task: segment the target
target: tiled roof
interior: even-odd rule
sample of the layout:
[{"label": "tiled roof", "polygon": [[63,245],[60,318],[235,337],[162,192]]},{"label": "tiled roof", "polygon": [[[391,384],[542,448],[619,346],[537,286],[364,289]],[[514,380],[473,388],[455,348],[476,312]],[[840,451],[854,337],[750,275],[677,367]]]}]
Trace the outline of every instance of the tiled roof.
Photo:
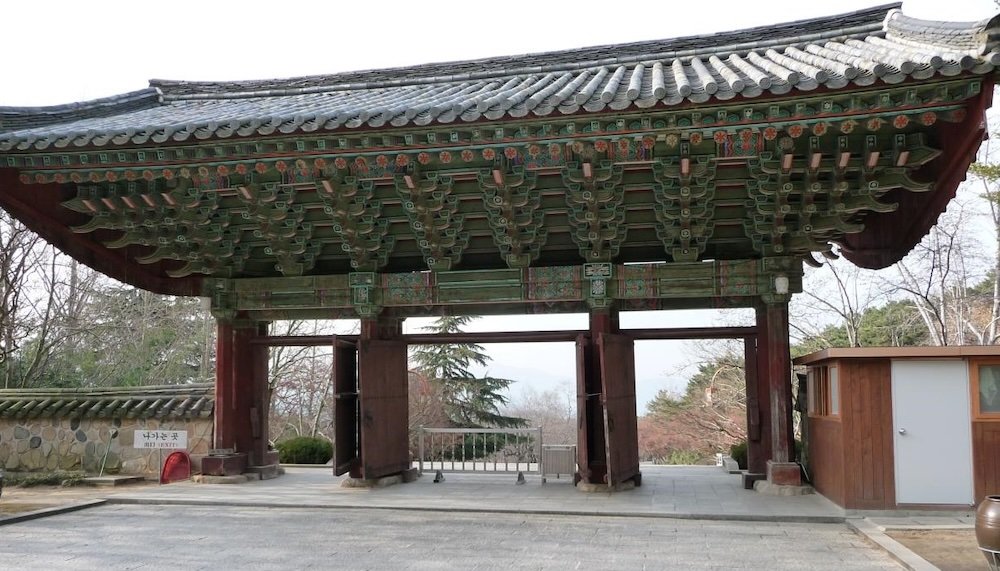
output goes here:
[{"label": "tiled roof", "polygon": [[92,102],[45,108],[0,108],[0,151],[152,143],[367,127],[426,125],[575,113],[674,105],[811,90],[823,87],[834,89],[966,73],[988,73],[1000,64],[999,18],[967,23],[925,21],[907,17],[893,4],[842,15],[712,35],[588,48],[549,53],[280,80],[214,83],[152,80],[148,89]]},{"label": "tiled roof", "polygon": [[42,389],[0,390],[0,418],[28,419],[39,418],[143,418],[178,419],[211,418],[214,406],[214,385],[210,383],[199,384],[79,389]]}]

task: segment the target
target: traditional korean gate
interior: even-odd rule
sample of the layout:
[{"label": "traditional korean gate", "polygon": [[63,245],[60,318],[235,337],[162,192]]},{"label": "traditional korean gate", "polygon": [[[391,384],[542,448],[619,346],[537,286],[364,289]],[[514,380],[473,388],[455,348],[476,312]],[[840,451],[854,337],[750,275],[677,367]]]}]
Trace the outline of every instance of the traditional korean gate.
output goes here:
[{"label": "traditional korean gate", "polygon": [[600,333],[597,338],[597,347],[600,358],[600,367],[603,398],[604,433],[606,442],[607,470],[607,482],[610,487],[615,487],[630,479],[634,479],[636,485],[640,483],[638,448],[635,386],[634,343],[630,337],[616,334]]},{"label": "traditional korean gate", "polygon": [[360,451],[361,474],[364,479],[373,479],[400,473],[410,468],[408,430],[408,392],[407,345],[405,341],[395,340],[372,340],[360,339],[359,344],[359,361],[360,380],[359,403]]},{"label": "traditional korean gate", "polygon": [[333,352],[334,356],[332,373],[334,377],[335,417],[334,474],[338,476],[353,470],[355,477],[360,466],[358,441],[359,433],[357,361],[358,355],[357,344],[333,338]]}]

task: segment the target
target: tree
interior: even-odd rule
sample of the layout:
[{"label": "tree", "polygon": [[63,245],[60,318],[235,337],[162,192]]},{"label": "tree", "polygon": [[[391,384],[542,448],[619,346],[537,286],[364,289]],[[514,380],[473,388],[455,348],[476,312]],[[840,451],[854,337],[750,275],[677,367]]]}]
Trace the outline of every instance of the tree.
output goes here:
[{"label": "tree", "polygon": [[744,363],[741,355],[732,346],[708,347],[707,359],[698,365],[698,370],[689,380],[683,395],[661,390],[648,405],[649,413],[639,422],[640,446],[645,459],[666,461],[681,456],[688,459],[709,456],[717,452],[727,451],[731,445],[746,439],[746,389]]},{"label": "tree", "polygon": [[[526,426],[525,419],[503,415],[500,408],[509,403],[505,392],[513,381],[489,376],[477,377],[469,370],[472,365],[486,366],[490,359],[481,345],[471,343],[459,343],[417,346],[411,353],[415,371],[438,386],[446,415],[453,426],[476,428],[491,427],[510,428]],[[435,333],[457,333],[474,318],[470,316],[445,316],[437,319],[423,330]]]},{"label": "tree", "polygon": [[577,440],[576,411],[576,392],[568,386],[564,386],[557,390],[539,391],[530,387],[525,388],[514,402],[505,411],[510,415],[526,419],[529,425],[542,428],[544,444],[575,444]]}]

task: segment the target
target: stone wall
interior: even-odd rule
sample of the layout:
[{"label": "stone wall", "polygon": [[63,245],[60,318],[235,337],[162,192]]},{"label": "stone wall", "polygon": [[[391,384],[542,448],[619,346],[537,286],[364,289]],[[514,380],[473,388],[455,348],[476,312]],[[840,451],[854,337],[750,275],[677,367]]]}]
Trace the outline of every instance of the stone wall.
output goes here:
[{"label": "stone wall", "polygon": [[[0,467],[10,471],[25,472],[61,470],[81,470],[90,473],[98,473],[107,450],[105,473],[114,473],[155,476],[159,473],[160,451],[153,449],[133,449],[134,431],[155,429],[172,430],[186,430],[188,434],[188,452],[195,461],[211,449],[213,433],[212,418],[159,420],[155,419],[86,419],[46,418],[27,420],[0,418]],[[112,440],[110,436],[113,427],[118,429],[118,436]],[[163,450],[163,458],[174,450]]]},{"label": "stone wall", "polygon": [[[156,449],[137,449],[133,447],[135,430],[185,430],[188,434],[188,449],[194,471],[200,470],[200,460],[213,446],[214,385],[210,383],[187,384],[137,387],[99,387],[83,389],[24,389],[0,390],[0,469],[21,472],[64,470],[82,471],[92,474],[99,473],[104,462],[104,473],[155,476],[159,473],[160,451]],[[174,450],[162,450],[163,458]]]}]

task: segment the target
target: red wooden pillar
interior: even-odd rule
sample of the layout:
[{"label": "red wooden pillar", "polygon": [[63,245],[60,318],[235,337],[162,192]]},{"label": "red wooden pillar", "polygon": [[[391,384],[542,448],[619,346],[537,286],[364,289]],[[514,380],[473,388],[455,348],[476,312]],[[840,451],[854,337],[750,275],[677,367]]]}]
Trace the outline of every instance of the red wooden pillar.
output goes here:
[{"label": "red wooden pillar", "polygon": [[259,335],[266,334],[266,325],[244,320],[220,320],[217,324],[216,391],[215,418],[215,448],[233,449],[238,453],[248,455],[247,460],[250,465],[262,465],[267,463],[268,424],[267,419],[269,402],[268,383],[267,347],[254,345],[251,341]]},{"label": "red wooden pillar", "polygon": [[[276,452],[269,453],[269,419],[270,401],[269,372],[269,346],[260,344],[254,344],[249,346],[252,369],[250,378],[251,384],[248,391],[251,395],[250,422],[251,435],[250,452],[250,465],[260,466],[278,463]],[[268,324],[264,322],[257,322],[253,328],[252,337],[264,336],[268,335]]]},{"label": "red wooden pillar", "polygon": [[216,372],[214,422],[214,447],[220,449],[236,447],[237,424],[236,420],[237,412],[236,388],[234,370],[234,328],[231,320],[223,319],[217,319]]},{"label": "red wooden pillar", "polygon": [[791,361],[789,341],[789,326],[788,305],[786,301],[764,303],[758,310],[758,315],[763,312],[767,327],[758,335],[766,340],[765,362],[767,383],[762,383],[769,388],[771,453],[767,465],[767,480],[774,484],[791,485],[801,485],[800,467],[796,464],[792,416],[793,408],[791,384]]}]

